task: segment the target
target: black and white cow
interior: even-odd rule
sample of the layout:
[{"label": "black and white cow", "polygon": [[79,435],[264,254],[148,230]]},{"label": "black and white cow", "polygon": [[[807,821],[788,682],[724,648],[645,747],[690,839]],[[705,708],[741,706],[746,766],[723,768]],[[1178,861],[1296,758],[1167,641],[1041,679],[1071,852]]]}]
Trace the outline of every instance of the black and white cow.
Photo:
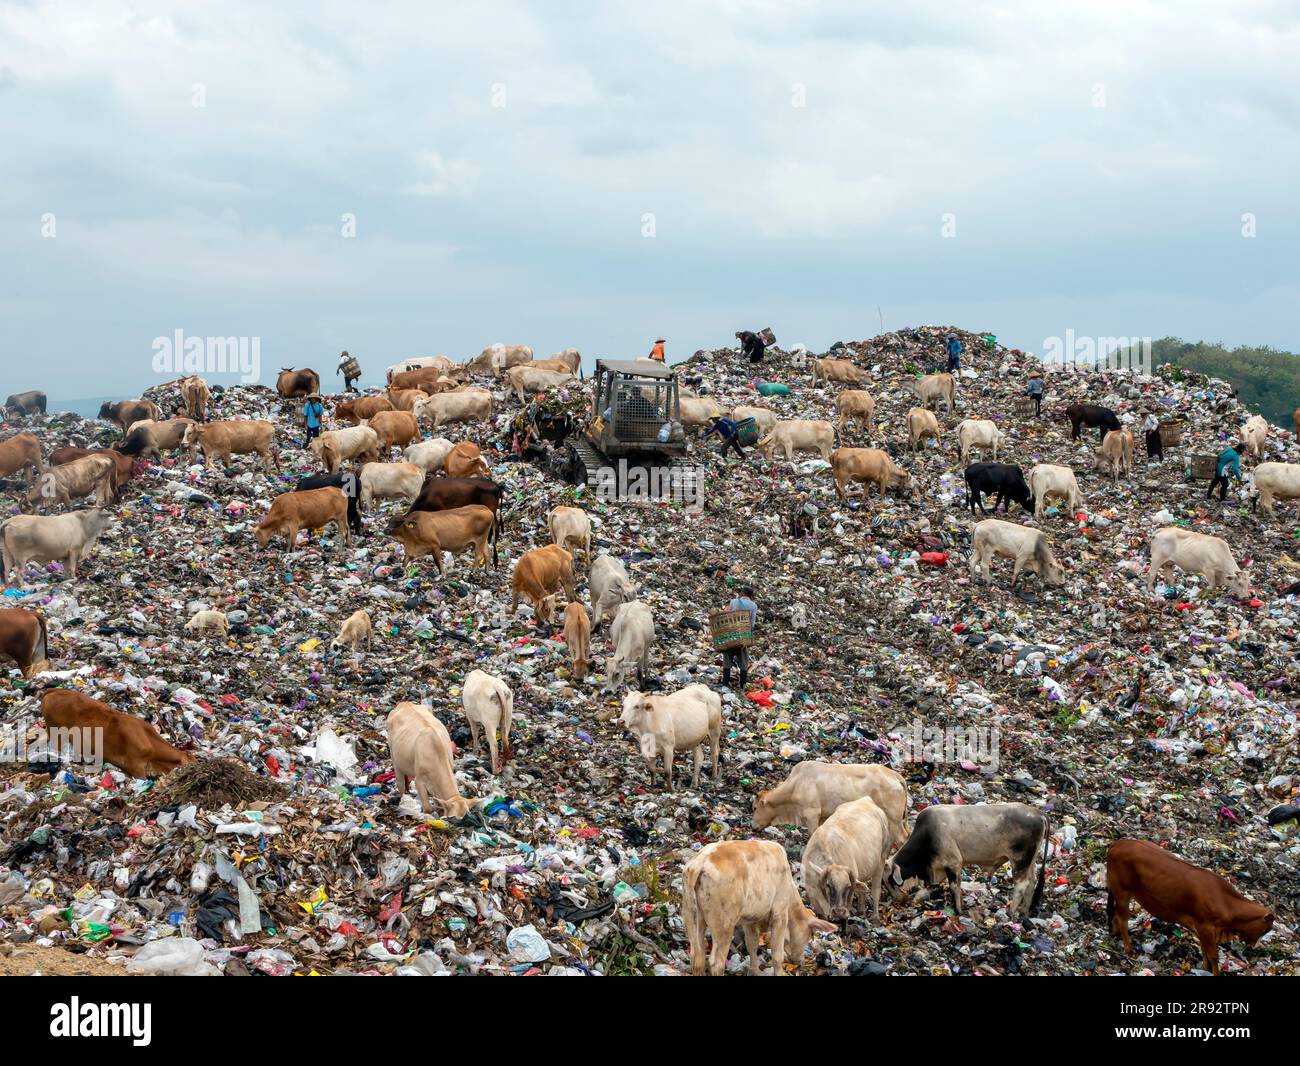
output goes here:
[{"label": "black and white cow", "polygon": [[1032,509],[1033,498],[1021,467],[1016,465],[987,462],[980,462],[968,465],[964,473],[967,489],[967,499],[970,510],[973,514],[978,506],[980,513],[987,513],[982,501],[983,494],[995,497],[994,512],[1001,506],[1008,510],[1011,502],[1017,502],[1026,510]]}]

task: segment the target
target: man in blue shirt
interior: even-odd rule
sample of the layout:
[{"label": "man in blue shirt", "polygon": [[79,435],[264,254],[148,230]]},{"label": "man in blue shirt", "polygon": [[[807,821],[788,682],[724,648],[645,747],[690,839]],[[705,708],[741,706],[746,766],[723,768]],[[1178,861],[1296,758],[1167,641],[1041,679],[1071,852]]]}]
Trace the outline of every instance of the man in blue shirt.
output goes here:
[{"label": "man in blue shirt", "polygon": [[[724,650],[723,673],[722,678],[724,686],[730,688],[731,674],[734,665],[738,671],[741,688],[747,686],[749,661],[747,645],[736,648]],[[744,610],[749,613],[752,627],[757,623],[757,606],[753,598],[754,593],[752,587],[745,586],[740,589],[740,595],[732,600],[727,606],[727,610]]]},{"label": "man in blue shirt", "polygon": [[734,449],[738,457],[744,461],[745,454],[737,436],[737,424],[730,418],[719,416],[713,419],[708,430],[704,434],[705,439],[717,432],[723,443],[719,455],[725,461],[728,450]]},{"label": "man in blue shirt", "polygon": [[1220,453],[1216,461],[1215,474],[1206,493],[1207,499],[1211,496],[1216,485],[1221,489],[1219,499],[1221,503],[1226,499],[1229,481],[1228,471],[1240,482],[1241,474],[1238,446],[1234,443]]},{"label": "man in blue shirt", "polygon": [[1043,378],[1036,372],[1031,375],[1026,390],[1026,395],[1035,401],[1035,415],[1041,417],[1041,405],[1045,389],[1045,384]]},{"label": "man in blue shirt", "polygon": [[306,398],[303,408],[303,412],[306,428],[306,441],[304,446],[320,435],[323,418],[323,406],[320,396],[315,393]]},{"label": "man in blue shirt", "polygon": [[960,371],[960,357],[962,349],[962,343],[955,333],[949,333],[946,340],[947,359],[946,372],[953,373]]}]

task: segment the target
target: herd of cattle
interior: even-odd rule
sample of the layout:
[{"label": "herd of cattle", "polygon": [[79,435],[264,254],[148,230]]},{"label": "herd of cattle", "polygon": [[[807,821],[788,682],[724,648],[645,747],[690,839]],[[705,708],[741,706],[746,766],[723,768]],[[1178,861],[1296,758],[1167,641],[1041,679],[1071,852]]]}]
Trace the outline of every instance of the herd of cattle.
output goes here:
[{"label": "herd of cattle", "polygon": [[[800,871],[809,906],[804,906],[783,847],[772,840],[723,841],[703,847],[684,868],[682,910],[694,972],[722,973],[737,924],[745,936],[752,972],[758,972],[758,934],[766,929],[775,973],[801,955],[811,936],[858,912],[878,917],[882,884],[898,897],[946,884],[961,913],[961,869],[1012,867],[1011,913],[1032,913],[1042,897],[1051,836],[1047,815],[1023,803],[928,806],[909,825],[907,784],[887,766],[805,762],[754,801],[753,828],[795,823],[809,832]],[[469,383],[472,375],[496,376],[521,403],[537,391],[573,381],[580,363],[573,348],[537,362],[525,346],[494,346],[464,365],[439,356],[395,364],[385,394],[337,397],[331,407],[338,428],[324,431],[306,446],[322,469],[273,500],[252,531],[259,547],[282,535],[286,551],[297,550],[300,535],[335,523],[342,547],[363,530],[362,515],[382,499],[404,504],[385,527],[409,561],[429,556],[442,575],[444,552],[473,551],[474,566],[497,566],[503,491],[476,443],[423,436],[424,425],[490,422],[496,402],[490,390]],[[21,431],[0,442],[0,477],[26,472],[30,488],[18,499],[19,511],[48,511],[94,495],[99,507],[53,514],[19,512],[0,524],[4,580],[21,583],[28,563],[61,562],[75,581],[79,562],[113,520],[107,510],[142,461],[172,452],[229,468],[233,455],[252,456],[277,473],[276,423],[265,419],[208,420],[212,392],[200,377],[178,381],[186,414],[166,419],[149,399],[105,404],[99,415],[123,433],[115,449],[57,448],[46,459],[38,435]],[[548,628],[564,593],[563,634],[576,678],[590,673],[592,631],[609,626],[605,688],[619,692],[633,669],[643,688],[656,636],[654,614],[619,558],[592,554],[592,522],[582,508],[560,505],[546,517],[550,544],[521,553],[510,576],[512,613],[522,598]],[[1234,937],[1252,944],[1273,926],[1273,912],[1237,893],[1225,880],[1141,841],[1119,840],[1110,847],[1107,876],[1112,930],[1131,953],[1126,920],[1130,901],[1196,932],[1210,970],[1219,970],[1218,944]],[[721,414],[758,421],[762,454],[814,452],[829,462],[837,493],[844,499],[852,482],[914,494],[918,488],[882,448],[834,447],[852,423],[873,430],[875,398],[865,389],[847,388],[835,396],[836,420],[780,419],[766,408],[745,405],[724,413],[711,396],[683,396],[682,422],[702,427]],[[707,685],[694,684],[672,693],[625,692],[620,718],[651,769],[660,761],[670,791],[676,756],[693,756],[692,788],[698,788],[707,745],[714,783],[721,781],[722,698]],[[990,458],[964,468],[971,512],[1017,504],[1042,521],[1048,499],[1060,499],[1072,512],[1083,503],[1072,468],[1041,463],[1028,472],[996,460],[1007,439],[992,420],[966,418],[954,430],[962,463],[978,448]],[[424,705],[402,701],[388,715],[388,737],[399,797],[414,783],[422,811],[463,818],[477,802],[460,794],[447,727]],[[102,729],[104,759],[134,777],[157,777],[196,758],[166,742],[150,724],[76,691],[51,688],[39,700],[47,725]],[[1043,529],[989,517],[974,525],[969,572],[988,581],[996,557],[1013,561],[1012,584],[1028,569],[1048,585],[1062,583],[1063,573]],[[1250,586],[1225,540],[1171,526],[1151,538],[1148,589],[1168,567],[1177,566],[1244,597]],[[485,739],[493,774],[509,759],[514,696],[505,680],[476,669],[464,679],[461,701],[476,753]],[[1115,478],[1132,470],[1133,437],[1111,410],[1078,403],[1067,410],[1075,440],[1084,426],[1102,432],[1098,464]],[[44,620],[36,611],[0,610],[0,648],[29,676],[49,658]],[[940,400],[953,412],[957,385],[948,373],[910,380],[918,402],[905,419],[911,451],[943,435],[933,408]],[[1272,462],[1253,471],[1260,504],[1300,496],[1300,466]],[[813,361],[813,382],[864,384],[868,374],[846,358]],[[374,626],[360,609],[345,621],[331,646],[356,652],[369,648]],[[284,370],[276,388],[286,402],[317,394],[320,378],[311,370]],[[226,615],[210,608],[191,616],[186,631],[228,638]],[[12,411],[39,416],[45,411],[43,394],[9,397]],[[1264,440],[1258,426],[1248,423],[1241,436],[1251,454],[1258,456]],[[586,564],[590,613],[578,595],[575,559]]]}]

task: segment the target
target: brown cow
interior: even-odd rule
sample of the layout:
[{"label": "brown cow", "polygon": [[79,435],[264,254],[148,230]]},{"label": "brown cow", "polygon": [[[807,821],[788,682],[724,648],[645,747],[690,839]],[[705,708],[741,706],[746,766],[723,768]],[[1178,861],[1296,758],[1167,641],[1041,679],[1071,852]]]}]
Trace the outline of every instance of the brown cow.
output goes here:
[{"label": "brown cow", "polygon": [[419,496],[411,506],[406,516],[393,523],[389,530],[395,529],[404,518],[415,512],[422,511],[433,512],[471,505],[487,506],[498,518],[498,526],[501,527],[500,504],[503,491],[502,486],[486,478],[450,478],[427,475]]},{"label": "brown cow", "polygon": [[488,507],[472,505],[433,512],[427,511],[411,512],[396,523],[390,534],[402,544],[406,558],[413,560],[429,554],[434,558],[439,575],[443,575],[442,552],[458,553],[472,546],[475,551],[474,565],[487,566],[487,546],[490,538],[492,545],[492,566],[498,568],[496,513]]},{"label": "brown cow", "polygon": [[381,396],[363,396],[358,398],[337,401],[334,408],[334,418],[339,421],[347,422],[358,426],[362,421],[370,419],[380,412],[393,410],[394,406],[389,400]]},{"label": "brown cow", "polygon": [[134,778],[155,778],[193,761],[193,753],[180,750],[163,740],[153,725],[132,715],[121,712],[102,702],[70,689],[52,689],[44,693],[41,699],[42,712],[47,728],[90,730],[100,733],[95,741],[83,746],[82,751],[98,749],[104,761],[119,768]]},{"label": "brown cow", "polygon": [[479,476],[487,477],[491,474],[487,463],[482,457],[478,445],[468,440],[454,446],[444,459],[443,470],[448,477],[466,477]]},{"label": "brown cow", "polygon": [[1213,974],[1219,975],[1219,945],[1237,937],[1252,946],[1274,926],[1274,912],[1240,894],[1224,877],[1185,862],[1152,842],[1125,838],[1111,843],[1107,856],[1107,911],[1112,934],[1121,940],[1129,956],[1133,951],[1128,926],[1130,900],[1135,899],[1155,918],[1189,928],[1197,935],[1207,966]]},{"label": "brown cow", "polygon": [[852,482],[862,482],[864,496],[868,491],[867,487],[870,482],[879,485],[881,499],[885,494],[886,488],[895,488],[901,492],[910,489],[910,475],[895,466],[887,453],[880,449],[847,448],[841,447],[832,452],[830,459],[837,492],[841,499],[847,499],[846,486]]},{"label": "brown cow", "polygon": [[280,397],[284,399],[304,398],[319,392],[319,375],[313,370],[309,368],[298,370],[287,368],[281,368],[276,384],[276,390]]},{"label": "brown cow", "polygon": [[851,359],[827,358],[820,358],[812,360],[812,379],[815,386],[820,378],[828,381],[837,381],[852,384],[863,384],[870,380],[870,373],[856,366]]},{"label": "brown cow", "polygon": [[413,411],[416,403],[427,398],[428,394],[418,388],[406,389],[393,389],[389,388],[388,397],[392,409],[403,411]]},{"label": "brown cow", "polygon": [[393,446],[404,447],[421,436],[419,425],[414,415],[410,412],[389,410],[376,413],[369,421],[369,426],[379,438],[382,456],[387,460]]},{"label": "brown cow", "polygon": [[219,459],[225,467],[229,467],[232,454],[255,454],[265,462],[269,462],[278,471],[280,466],[273,448],[275,429],[272,421],[241,419],[214,421],[206,424],[192,423],[187,426],[182,442],[188,448],[199,447],[203,452],[206,466],[211,467],[214,459]]},{"label": "brown cow", "polygon": [[117,469],[115,460],[105,454],[86,456],[60,466],[50,468],[35,480],[29,489],[26,501],[29,506],[52,503],[70,504],[74,501],[94,493],[101,507],[114,498],[113,484]]},{"label": "brown cow", "polygon": [[50,453],[50,463],[52,467],[64,465],[89,455],[104,455],[114,460],[115,467],[112,482],[115,495],[119,493],[121,488],[131,477],[134,471],[134,458],[118,451],[110,449],[89,449],[70,446],[64,446]]},{"label": "brown cow", "polygon": [[29,433],[19,433],[0,442],[0,477],[6,477],[21,470],[32,469],[26,472],[26,480],[30,484],[34,472],[37,476],[44,473],[40,442],[37,437]]},{"label": "brown cow", "polygon": [[11,395],[6,399],[4,406],[7,411],[13,411],[26,415],[45,414],[47,407],[47,398],[44,392],[37,390],[30,390],[26,392]]},{"label": "brown cow", "polygon": [[211,390],[204,379],[196,375],[180,379],[179,386],[182,397],[186,405],[186,413],[189,418],[201,421],[207,421],[207,407],[211,397]]},{"label": "brown cow", "polygon": [[99,411],[98,418],[111,422],[124,433],[135,422],[147,419],[159,420],[159,409],[153,401],[143,400],[125,400],[113,404],[103,403]]},{"label": "brown cow", "polygon": [[446,379],[446,372],[437,366],[395,373],[388,384],[390,390],[414,389],[423,391],[427,395],[449,390],[455,387],[455,382]]},{"label": "brown cow", "polygon": [[521,594],[531,603],[538,618],[546,623],[551,617],[550,597],[562,586],[569,600],[576,598],[571,553],[555,544],[526,551],[516,563],[511,582],[512,591],[511,612],[515,612]]},{"label": "brown cow", "polygon": [[37,667],[44,666],[48,660],[48,637],[44,617],[34,611],[23,608],[2,608],[0,612],[0,658],[6,657],[14,660],[18,665],[24,677],[30,677]]},{"label": "brown cow", "polygon": [[194,451],[184,442],[188,427],[195,421],[186,417],[177,417],[162,421],[145,420],[131,425],[124,441],[119,444],[116,450],[125,455],[142,458],[153,458],[161,463],[163,450],[184,449],[191,458]]},{"label": "brown cow", "polygon": [[589,668],[591,623],[586,610],[580,601],[574,600],[567,605],[564,614],[564,624],[563,628],[566,645],[573,665],[572,674],[579,679],[586,677]]},{"label": "brown cow", "polygon": [[267,513],[256,526],[254,532],[260,546],[264,548],[275,535],[284,534],[286,538],[286,552],[295,550],[297,533],[302,529],[324,528],[331,520],[337,524],[341,543],[346,546],[349,542],[348,511],[348,497],[338,488],[327,487],[316,489],[286,492],[276,497]]}]

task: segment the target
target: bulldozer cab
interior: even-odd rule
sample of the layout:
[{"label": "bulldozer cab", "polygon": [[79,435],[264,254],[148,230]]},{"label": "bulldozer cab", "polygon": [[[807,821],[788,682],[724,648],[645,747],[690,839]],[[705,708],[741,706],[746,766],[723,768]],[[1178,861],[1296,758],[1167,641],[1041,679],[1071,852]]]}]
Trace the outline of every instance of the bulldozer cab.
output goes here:
[{"label": "bulldozer cab", "polygon": [[665,424],[680,423],[680,399],[678,385],[673,371],[665,366],[645,361],[598,360],[595,368],[593,402],[594,416],[590,436],[593,443],[608,456],[622,456],[646,453],[669,453],[679,450],[677,438],[661,441],[661,430]]}]

